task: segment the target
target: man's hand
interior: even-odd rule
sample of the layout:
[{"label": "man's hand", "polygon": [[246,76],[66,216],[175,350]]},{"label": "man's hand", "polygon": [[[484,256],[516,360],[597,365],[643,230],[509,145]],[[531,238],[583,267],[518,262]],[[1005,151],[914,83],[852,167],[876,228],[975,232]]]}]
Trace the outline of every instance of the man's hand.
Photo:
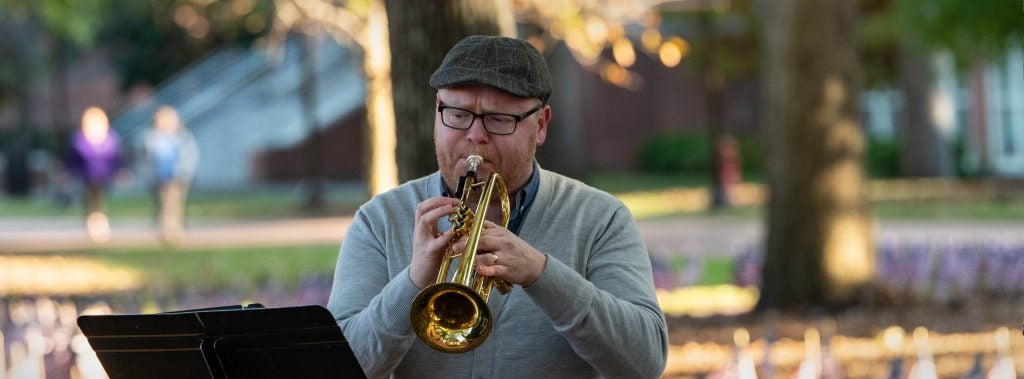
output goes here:
[{"label": "man's hand", "polygon": [[445,252],[445,247],[455,234],[452,229],[440,234],[437,228],[437,221],[443,217],[447,217],[452,210],[461,200],[447,197],[433,197],[418,204],[416,212],[415,228],[413,234],[413,253],[409,272],[410,278],[417,287],[421,289],[432,284],[436,281],[441,261]]},{"label": "man's hand", "polygon": [[[478,242],[478,254],[476,258],[477,273],[484,276],[496,276],[512,284],[516,284],[527,287],[533,284],[541,276],[546,264],[547,256],[537,250],[510,231],[490,221],[486,221]],[[456,251],[460,251],[465,245],[465,241],[461,241],[452,246]]]}]

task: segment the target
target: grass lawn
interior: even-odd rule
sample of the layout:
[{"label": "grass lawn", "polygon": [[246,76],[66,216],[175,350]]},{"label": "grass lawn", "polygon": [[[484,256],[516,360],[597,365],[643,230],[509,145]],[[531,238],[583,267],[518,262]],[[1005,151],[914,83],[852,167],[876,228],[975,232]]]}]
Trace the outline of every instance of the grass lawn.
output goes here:
[{"label": "grass lawn", "polygon": [[710,257],[703,262],[704,266],[703,273],[697,285],[707,286],[711,286],[723,284],[729,284],[733,282],[733,260],[725,257]]},{"label": "grass lawn", "polygon": [[[272,190],[259,190],[232,192],[214,191],[193,191],[188,198],[187,209],[187,217],[202,219],[245,219],[353,213],[366,198],[361,194],[354,194],[348,190],[338,190],[328,194],[327,206],[315,209],[304,209],[301,195],[296,191],[276,189]],[[48,198],[0,198],[0,215],[7,217],[38,217],[79,218],[83,212],[81,204],[73,204],[67,207],[59,207]],[[155,217],[156,207],[155,199],[145,193],[119,193],[114,195],[108,195],[107,209],[111,218],[144,218]]]},{"label": "grass lawn", "polygon": [[229,248],[185,250],[160,248],[83,250],[42,254],[0,256],[0,295],[13,296],[40,294],[87,296],[109,294],[130,294],[152,300],[173,296],[183,293],[247,293],[264,288],[293,290],[305,281],[313,279],[329,282],[336,264],[338,245],[233,249]]},{"label": "grass lawn", "polygon": [[210,249],[182,250],[159,248],[103,252],[86,252],[81,255],[93,258],[111,266],[140,272],[154,287],[189,287],[203,289],[227,288],[248,289],[270,285],[290,288],[312,276],[333,276],[339,246],[325,246],[272,247],[237,249]]}]

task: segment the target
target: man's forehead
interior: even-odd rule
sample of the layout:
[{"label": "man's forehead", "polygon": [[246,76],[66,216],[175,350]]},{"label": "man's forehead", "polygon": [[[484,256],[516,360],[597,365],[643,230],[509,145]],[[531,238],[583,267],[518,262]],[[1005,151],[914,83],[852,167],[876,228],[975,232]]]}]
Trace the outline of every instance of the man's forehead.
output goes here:
[{"label": "man's forehead", "polygon": [[484,85],[472,84],[440,89],[438,91],[438,98],[443,102],[453,105],[457,102],[475,102],[479,101],[481,105],[501,105],[514,104],[531,100],[514,96],[497,89]]}]

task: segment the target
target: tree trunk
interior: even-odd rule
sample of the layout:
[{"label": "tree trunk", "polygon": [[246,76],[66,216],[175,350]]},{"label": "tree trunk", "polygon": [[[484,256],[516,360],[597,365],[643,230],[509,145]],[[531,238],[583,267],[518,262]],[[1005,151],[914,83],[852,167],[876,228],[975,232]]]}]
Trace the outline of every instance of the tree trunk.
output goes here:
[{"label": "tree trunk", "polygon": [[318,98],[316,93],[317,85],[316,64],[317,50],[319,46],[319,40],[314,36],[301,33],[295,33],[299,40],[301,52],[300,56],[301,78],[299,96],[301,112],[305,124],[310,133],[308,144],[304,150],[306,192],[303,207],[308,210],[319,210],[325,205],[323,185],[322,160],[324,156],[323,140],[320,122],[316,115],[316,111]]},{"label": "tree trunk", "polygon": [[429,174],[438,169],[434,152],[433,133],[436,91],[429,85],[429,77],[440,64],[448,50],[464,37],[477,34],[515,36],[515,28],[511,5],[505,0],[484,1],[470,0],[458,0],[441,2],[385,0],[390,36],[390,50],[396,53],[390,67],[394,94],[394,109],[398,135],[396,155],[399,181],[402,182]]},{"label": "tree trunk", "polygon": [[364,162],[367,166],[364,170],[367,176],[367,190],[371,196],[379,194],[397,186],[398,182],[397,167],[395,160],[396,137],[395,118],[390,67],[391,53],[388,43],[388,23],[385,7],[382,0],[369,1],[365,34],[368,38],[360,43],[364,53],[364,72],[366,84],[366,99],[367,121],[364,146],[366,146]]},{"label": "tree trunk", "polygon": [[856,50],[856,3],[844,0],[778,0],[764,7],[764,94],[768,181],[770,197],[766,214],[767,230],[761,294],[758,309],[848,305],[862,290],[870,288],[875,272],[875,260],[869,204],[867,200],[863,159],[865,140],[858,120],[857,89],[858,61]]},{"label": "tree trunk", "polygon": [[64,38],[53,38],[54,50],[52,73],[53,77],[51,97],[51,102],[53,141],[52,149],[58,159],[67,151],[73,127],[70,105],[69,73],[68,68],[71,53],[69,43]]},{"label": "tree trunk", "polygon": [[583,145],[585,137],[582,122],[585,110],[582,104],[582,85],[585,75],[590,74],[582,70],[563,42],[545,50],[545,54],[552,76],[554,92],[550,101],[553,110],[544,146],[537,149],[537,160],[542,167],[575,178],[585,178],[588,174],[586,170],[587,150]]},{"label": "tree trunk", "polygon": [[0,170],[5,176],[0,182],[4,184],[3,190],[10,196],[22,198],[31,195],[32,186],[28,161],[28,156],[32,146],[32,132],[34,128],[32,116],[33,104],[33,96],[32,91],[36,67],[42,65],[37,45],[30,43],[31,38],[24,38],[38,32],[37,25],[31,23],[22,26],[23,30],[16,27],[0,27],[0,31],[11,40],[3,42],[1,51],[14,53],[4,57],[5,72],[0,73],[10,75],[7,81],[0,81],[0,85],[9,83],[10,87],[0,89],[0,102],[5,94],[11,96],[8,100],[13,100],[15,115],[13,132],[6,141],[0,140],[0,157],[6,158],[6,170]]},{"label": "tree trunk", "polygon": [[900,129],[902,173],[907,176],[920,177],[949,177],[952,173],[952,153],[950,144],[943,135],[936,117],[934,96],[937,89],[935,83],[935,75],[930,54],[913,41],[907,41],[903,44],[900,59],[900,71],[903,96],[903,121]]},{"label": "tree trunk", "polygon": [[706,117],[706,128],[708,140],[709,172],[711,199],[709,206],[712,210],[726,208],[730,205],[727,186],[724,176],[724,161],[720,155],[717,147],[725,134],[722,118],[722,102],[724,82],[724,75],[715,63],[717,52],[717,34],[713,10],[700,11],[698,20],[701,38],[701,42],[705,45],[703,53],[699,60],[699,72],[704,96]]},{"label": "tree trunk", "polygon": [[12,137],[8,142],[7,147],[6,188],[7,194],[13,197],[24,198],[29,196],[31,192],[31,181],[28,163],[28,156],[32,144],[31,139],[32,123],[30,114],[32,109],[31,104],[31,94],[29,89],[32,80],[24,77],[16,80],[16,91],[17,125]]},{"label": "tree trunk", "polygon": [[975,173],[985,177],[992,173],[992,162],[990,155],[988,140],[989,136],[988,129],[988,103],[984,71],[987,63],[983,58],[977,58],[971,64],[968,74],[968,82],[970,105],[970,114],[971,136],[970,140],[974,145],[971,150],[975,152]]}]

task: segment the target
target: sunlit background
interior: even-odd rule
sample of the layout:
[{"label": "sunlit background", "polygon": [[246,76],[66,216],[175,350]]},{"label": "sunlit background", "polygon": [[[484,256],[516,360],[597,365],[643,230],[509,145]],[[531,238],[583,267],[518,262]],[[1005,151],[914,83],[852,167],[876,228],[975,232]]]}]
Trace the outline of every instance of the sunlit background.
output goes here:
[{"label": "sunlit background", "polygon": [[[1024,85],[1024,3],[992,0],[481,0],[476,2],[283,0],[0,0],[0,313],[0,378],[102,378],[106,375],[74,321],[82,314],[139,314],[253,303],[281,307],[326,303],[340,243],[353,213],[369,196],[435,170],[431,137],[434,94],[426,79],[455,40],[473,33],[517,35],[545,54],[554,77],[553,119],[546,144],[538,150],[540,166],[581,179],[620,198],[632,211],[649,250],[659,302],[669,322],[670,346],[666,377],[1016,378],[1024,369]],[[157,108],[170,105],[195,140],[197,160],[183,213],[183,232],[163,229],[144,145]],[[87,139],[117,135],[119,158],[107,181],[93,189],[83,183],[69,158],[79,128]],[[789,280],[809,271],[813,281]]]}]

